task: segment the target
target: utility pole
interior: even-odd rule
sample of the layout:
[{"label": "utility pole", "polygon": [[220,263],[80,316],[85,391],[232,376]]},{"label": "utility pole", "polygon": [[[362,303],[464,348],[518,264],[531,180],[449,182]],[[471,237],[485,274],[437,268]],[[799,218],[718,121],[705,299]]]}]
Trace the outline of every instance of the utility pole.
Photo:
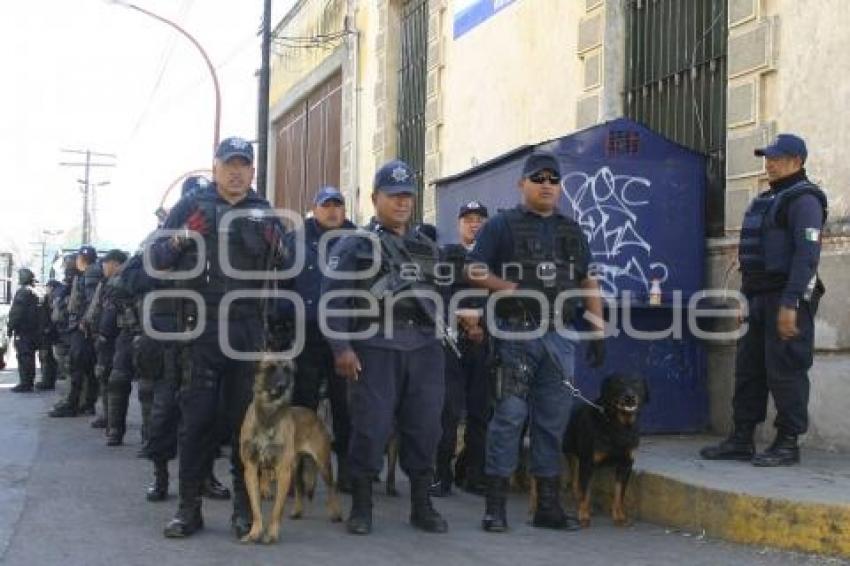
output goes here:
[{"label": "utility pole", "polygon": [[61,149],[60,151],[64,153],[80,154],[85,155],[85,162],[60,162],[59,166],[72,167],[84,167],[84,179],[80,180],[83,185],[83,200],[82,223],[81,245],[90,244],[91,232],[91,222],[89,204],[91,186],[90,179],[90,171],[92,167],[115,167],[116,163],[110,163],[92,162],[92,156],[106,158],[117,159],[117,156],[113,154],[94,152],[88,149],[84,150],[72,149]]},{"label": "utility pole", "polygon": [[260,196],[267,197],[268,137],[269,106],[270,70],[271,31],[271,0],[264,0],[263,18],[261,27],[262,45],[262,61],[259,80],[258,113],[258,130],[257,134],[258,142],[257,190]]}]

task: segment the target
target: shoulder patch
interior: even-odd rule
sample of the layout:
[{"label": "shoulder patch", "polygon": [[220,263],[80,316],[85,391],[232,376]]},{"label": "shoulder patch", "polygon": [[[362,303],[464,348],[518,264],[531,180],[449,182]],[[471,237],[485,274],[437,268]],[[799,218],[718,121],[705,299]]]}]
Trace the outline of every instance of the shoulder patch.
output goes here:
[{"label": "shoulder patch", "polygon": [[812,242],[820,242],[820,237],[821,231],[816,228],[805,228],[805,240]]}]

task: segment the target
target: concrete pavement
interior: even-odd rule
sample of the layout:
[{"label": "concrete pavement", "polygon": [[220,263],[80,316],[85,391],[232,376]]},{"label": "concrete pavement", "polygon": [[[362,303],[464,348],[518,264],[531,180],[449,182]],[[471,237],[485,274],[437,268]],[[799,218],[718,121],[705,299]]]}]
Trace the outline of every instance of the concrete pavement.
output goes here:
[{"label": "concrete pavement", "polygon": [[[448,535],[426,535],[407,525],[407,485],[400,483],[401,498],[376,497],[375,533],[369,537],[346,536],[343,526],[326,521],[321,493],[308,509],[307,517],[300,521],[285,520],[279,545],[253,546],[238,544],[228,532],[229,502],[205,502],[206,531],[188,540],[164,540],[160,530],[176,508],[176,497],[158,505],[145,502],[142,494],[150,472],[150,464],[134,457],[139,441],[139,414],[134,401],[126,447],[106,448],[101,432],[90,429],[86,418],[51,420],[44,415],[59,393],[16,395],[7,390],[15,378],[9,370],[0,374],[0,561],[11,565],[218,564],[368,565],[377,566],[403,563],[410,566],[444,564],[525,565],[567,563],[594,565],[622,564],[838,564],[836,559],[773,550],[760,546],[742,546],[644,523],[623,529],[613,527],[608,519],[601,515],[590,529],[576,533],[549,532],[527,526],[524,497],[516,496],[510,502],[511,533],[493,536],[479,529],[483,500],[463,493],[435,503],[451,524]],[[226,463],[218,461],[218,477],[226,478]]]}]

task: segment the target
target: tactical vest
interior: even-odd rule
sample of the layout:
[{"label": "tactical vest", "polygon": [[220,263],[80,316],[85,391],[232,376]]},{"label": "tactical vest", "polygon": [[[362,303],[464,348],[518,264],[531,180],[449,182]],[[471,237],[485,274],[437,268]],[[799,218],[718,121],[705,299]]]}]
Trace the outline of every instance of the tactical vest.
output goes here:
[{"label": "tactical vest", "polygon": [[[402,238],[385,229],[377,229],[377,233],[381,243],[381,265],[377,274],[370,278],[364,278],[359,281],[359,287],[366,290],[379,301],[379,317],[378,322],[383,323],[386,311],[388,298],[404,291],[417,291],[438,292],[435,280],[435,266],[439,259],[439,251],[434,242],[415,231],[409,230]],[[412,321],[421,326],[433,326],[434,318],[433,301],[427,298],[406,297],[393,302],[393,321]],[[372,255],[371,246],[358,254],[357,259],[358,270],[365,270],[371,265]],[[361,327],[373,321],[361,319]]]},{"label": "tactical vest", "polygon": [[794,236],[781,221],[780,214],[794,199],[805,194],[811,194],[818,198],[823,208],[824,223],[827,216],[827,197],[820,188],[808,181],[801,181],[777,194],[767,190],[753,200],[745,213],[742,225],[739,248],[739,263],[742,273],[772,273],[790,275],[792,254],[794,249]]},{"label": "tactical vest", "polygon": [[61,289],[57,289],[51,299],[51,320],[59,331],[63,331],[67,330],[69,321],[68,306],[70,298],[70,291],[66,283]]},{"label": "tactical vest", "polygon": [[[513,240],[512,261],[522,269],[510,268],[503,274],[506,280],[518,283],[521,289],[530,289],[542,292],[550,303],[550,317],[556,314],[551,312],[558,294],[562,292],[577,289],[580,281],[586,277],[582,267],[588,262],[585,256],[585,236],[576,222],[556,214],[558,221],[554,228],[551,242],[540,241],[539,219],[518,208],[504,212]],[[507,318],[530,315],[536,319],[540,317],[540,306],[536,300],[529,298],[507,298],[499,301],[496,312],[498,316]],[[564,311],[560,314],[566,323],[573,319],[578,302],[574,299],[564,301]]]},{"label": "tactical vest", "polygon": [[84,292],[82,288],[83,280],[83,274],[74,276],[72,282],[70,292],[67,304],[67,310],[68,324],[70,328],[76,327],[84,307]]},{"label": "tactical vest", "polygon": [[452,286],[452,290],[458,290],[465,289],[469,287],[465,281],[463,276],[463,272],[466,260],[467,250],[462,244],[448,244],[442,247],[442,260],[451,265],[454,273],[454,282]]},{"label": "tactical vest", "polygon": [[[207,319],[217,319],[219,306],[223,297],[232,290],[260,290],[264,284],[262,279],[238,279],[224,273],[219,250],[220,229],[223,217],[230,210],[251,210],[248,208],[240,209],[223,202],[219,202],[214,191],[210,190],[199,194],[194,198],[197,206],[211,224],[204,238],[206,250],[206,258],[200,259],[205,264],[201,274],[196,278],[176,282],[176,286],[194,290],[201,294],[207,306]],[[262,227],[258,225],[269,221],[241,216],[232,218],[229,224],[227,238],[229,262],[233,269],[241,271],[265,271],[271,267],[270,249],[262,237]],[[245,299],[236,302],[231,305],[230,318],[244,318],[260,315],[258,300]],[[199,260],[194,246],[181,256],[176,269],[189,271],[194,268]]]}]

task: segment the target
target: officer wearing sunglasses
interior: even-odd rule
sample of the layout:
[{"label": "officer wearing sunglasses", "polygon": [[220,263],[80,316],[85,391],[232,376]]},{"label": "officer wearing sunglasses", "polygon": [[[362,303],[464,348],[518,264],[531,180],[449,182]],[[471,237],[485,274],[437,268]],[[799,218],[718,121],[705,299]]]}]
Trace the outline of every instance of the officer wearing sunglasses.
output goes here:
[{"label": "officer wearing sunglasses", "polygon": [[[471,285],[500,293],[501,299],[491,295],[489,306],[495,314],[495,330],[513,333],[537,331],[532,338],[502,335],[493,346],[498,362],[493,381],[495,408],[487,430],[485,473],[488,477],[485,514],[481,525],[489,532],[506,531],[506,498],[510,478],[517,465],[519,444],[526,419],[530,417],[531,447],[531,471],[536,477],[538,496],[533,526],[558,529],[575,529],[579,524],[561,508],[558,496],[558,478],[560,471],[561,443],[567,424],[573,397],[563,381],[573,378],[577,341],[572,327],[581,302],[587,311],[601,321],[602,307],[597,283],[589,274],[590,251],[587,239],[577,224],[558,210],[558,202],[561,195],[560,168],[556,155],[543,151],[533,151],[525,161],[519,183],[522,202],[517,207],[500,213],[483,225],[467,258],[466,275]],[[587,351],[589,364],[597,368],[604,360],[601,325],[594,325],[597,338],[590,341]],[[578,291],[587,295],[583,300],[566,298]]]}]

